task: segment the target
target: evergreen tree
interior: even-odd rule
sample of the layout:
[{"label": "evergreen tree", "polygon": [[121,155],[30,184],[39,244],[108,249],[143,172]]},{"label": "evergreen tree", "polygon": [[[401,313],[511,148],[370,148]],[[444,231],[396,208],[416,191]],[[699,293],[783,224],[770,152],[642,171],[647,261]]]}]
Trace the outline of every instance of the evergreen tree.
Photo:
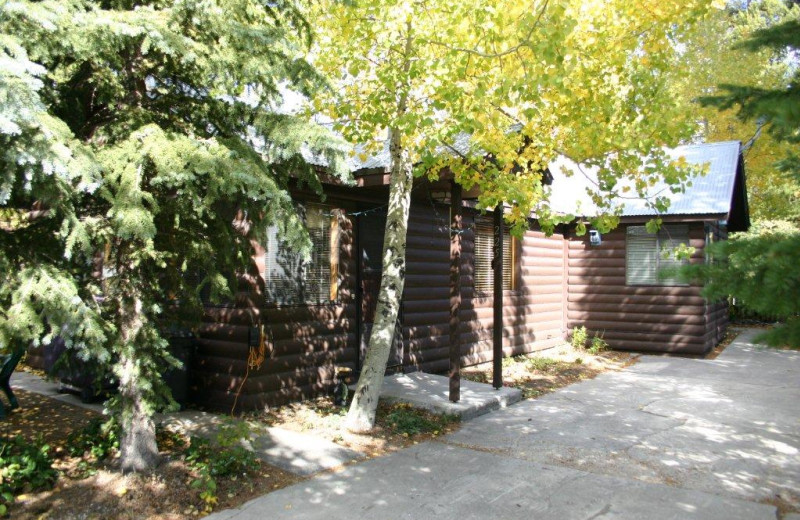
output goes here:
[{"label": "evergreen tree", "polygon": [[321,191],[315,168],[303,158],[308,152],[325,161],[332,176],[344,177],[343,144],[323,128],[302,117],[278,111],[285,88],[310,96],[325,84],[305,59],[311,35],[307,21],[291,2],[267,3],[256,0],[146,0],[0,1],[0,229],[0,349],[21,348],[60,336],[83,357],[93,357],[112,369],[120,384],[117,409],[122,424],[121,463],[123,471],[148,469],[158,462],[152,413],[170,399],[160,375],[174,360],[169,356],[162,325],[182,313],[200,310],[200,291],[207,286],[213,299],[232,293],[229,273],[248,268],[252,254],[251,242],[270,222],[279,225],[289,243],[307,252],[309,242],[286,190],[291,182]]},{"label": "evergreen tree", "polygon": [[782,324],[764,333],[760,339],[771,345],[800,348],[800,244],[800,230],[793,224],[783,221],[759,221],[747,232],[733,234],[730,239],[712,244],[708,251],[714,261],[707,264],[687,265],[682,268],[684,277],[699,280],[704,283],[704,296],[712,301],[732,296],[738,305],[767,317],[783,320]]},{"label": "evergreen tree", "polygon": [[[759,313],[784,319],[786,323],[764,335],[764,340],[771,344],[800,347],[800,233],[795,225],[762,222],[746,233],[732,235],[730,240],[715,245],[710,249],[714,262],[704,265],[685,266],[684,277],[698,279],[706,283],[705,296],[710,299],[731,296],[747,308]],[[739,116],[745,120],[760,119],[769,125],[769,130],[774,136],[790,145],[787,155],[778,165],[783,173],[800,183],[800,156],[797,151],[800,135],[800,71],[796,66],[794,75],[784,88],[766,88],[726,84],[721,86],[726,95],[704,98],[704,102],[723,109],[737,108]],[[771,48],[791,58],[800,50],[800,20],[791,20],[755,32],[752,38],[741,44],[743,48],[755,51],[764,48]]]}]

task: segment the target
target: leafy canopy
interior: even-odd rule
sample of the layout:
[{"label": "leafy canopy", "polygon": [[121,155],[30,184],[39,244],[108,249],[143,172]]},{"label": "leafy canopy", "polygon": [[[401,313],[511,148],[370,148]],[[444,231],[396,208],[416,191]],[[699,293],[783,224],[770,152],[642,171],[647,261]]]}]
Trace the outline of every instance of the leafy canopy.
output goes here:
[{"label": "leafy canopy", "polygon": [[[694,0],[688,2],[543,0],[531,2],[505,1],[454,2],[369,0],[320,2],[312,13],[320,32],[314,61],[331,77],[337,87],[315,101],[315,110],[328,112],[348,141],[367,144],[365,155],[385,147],[387,129],[400,134],[419,175],[435,177],[447,168],[465,188],[480,187],[479,208],[490,209],[503,201],[513,206],[508,219],[518,234],[527,226],[527,218],[534,209],[546,230],[566,219],[550,212],[541,180],[543,168],[559,153],[600,170],[599,180],[592,193],[608,209],[608,194],[623,176],[633,179],[634,191],[642,193],[662,177],[679,191],[688,171],[668,161],[660,147],[672,146],[691,135],[693,128],[674,93],[675,76],[684,73],[678,49],[692,23],[707,13],[709,1]],[[605,230],[616,222],[613,215],[604,215],[593,222]],[[651,202],[662,210],[668,203],[663,197]]]},{"label": "leafy canopy", "polygon": [[[750,210],[755,219],[785,219],[796,220],[800,218],[800,181],[784,174],[775,164],[788,155],[794,146],[776,133],[777,127],[765,118],[759,119],[754,106],[740,112],[737,102],[726,96],[727,90],[719,84],[729,84],[735,79],[738,89],[753,89],[765,91],[786,89],[796,71],[796,60],[793,56],[790,43],[784,40],[781,44],[754,46],[748,39],[757,32],[787,22],[800,19],[800,5],[791,5],[783,0],[758,0],[741,7],[732,3],[725,9],[715,11],[695,27],[688,40],[686,55],[690,72],[681,90],[689,110],[696,114],[701,123],[700,136],[707,141],[739,140],[745,145],[744,158],[748,176],[747,183]],[[694,103],[699,96],[705,101],[705,107]],[[723,98],[727,99],[724,110],[719,108]]]}]

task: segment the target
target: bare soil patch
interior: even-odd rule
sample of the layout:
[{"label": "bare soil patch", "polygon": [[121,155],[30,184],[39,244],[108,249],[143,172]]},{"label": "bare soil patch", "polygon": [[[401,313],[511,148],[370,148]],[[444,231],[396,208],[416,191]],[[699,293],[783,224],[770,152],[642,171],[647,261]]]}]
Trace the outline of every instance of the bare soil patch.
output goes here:
[{"label": "bare soil patch", "polygon": [[[10,510],[11,518],[30,519],[98,520],[111,518],[129,520],[140,519],[163,520],[173,520],[202,517],[206,506],[199,497],[198,491],[189,485],[197,477],[183,461],[168,458],[151,474],[122,475],[112,463],[88,476],[81,469],[79,460],[64,458],[58,460],[54,466],[62,473],[54,489],[17,497],[17,502]],[[299,481],[298,477],[262,463],[260,470],[218,482],[219,503],[215,509],[223,509],[235,507],[270,490],[287,486]]]},{"label": "bare soil patch", "polygon": [[377,457],[451,432],[457,429],[459,425],[458,418],[438,415],[422,410],[416,409],[406,404],[380,402],[376,417],[376,427],[368,433],[351,433],[343,426],[347,407],[337,407],[332,404],[331,399],[325,397],[291,404],[257,414],[248,415],[248,419],[264,424],[294,431],[309,433],[361,453],[368,457]]},{"label": "bare soil patch", "polygon": [[[522,389],[524,399],[536,398],[581,380],[594,378],[600,373],[620,370],[636,362],[641,355],[635,353],[605,350],[595,353],[582,349],[576,349],[567,343],[559,347],[531,354],[503,359],[503,378],[504,386]],[[462,376],[472,381],[492,383],[492,364],[484,364],[462,370]]]},{"label": "bare soil patch", "polygon": [[[21,406],[0,423],[0,441],[18,435],[30,442],[43,442],[49,445],[59,477],[53,489],[19,494],[9,510],[9,518],[82,520],[101,519],[132,519],[172,520],[201,517],[207,506],[200,496],[201,490],[190,485],[200,476],[185,460],[183,451],[189,440],[176,434],[159,436],[159,447],[164,461],[152,474],[121,475],[114,457],[103,463],[95,463],[89,455],[69,456],[67,445],[69,434],[79,431],[99,415],[95,412],[22,390],[14,390]],[[255,470],[243,474],[217,479],[217,509],[235,507],[266,492],[293,484],[302,478],[262,462]]]},{"label": "bare soil patch", "polygon": [[38,394],[14,388],[14,393],[20,404],[20,408],[15,410],[5,419],[0,421],[0,439],[12,437],[19,435],[32,442],[40,438],[44,442],[50,446],[53,453],[58,454],[64,451],[66,441],[69,434],[84,427],[92,419],[99,416],[96,412],[75,406]]}]

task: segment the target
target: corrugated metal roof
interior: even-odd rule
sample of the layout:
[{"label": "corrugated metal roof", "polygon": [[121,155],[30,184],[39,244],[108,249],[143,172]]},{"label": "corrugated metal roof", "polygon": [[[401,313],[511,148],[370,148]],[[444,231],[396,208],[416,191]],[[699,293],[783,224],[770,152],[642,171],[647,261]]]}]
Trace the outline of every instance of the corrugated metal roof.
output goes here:
[{"label": "corrugated metal roof", "polygon": [[[666,184],[660,183],[648,191],[648,197],[665,196],[671,200],[670,208],[662,215],[725,214],[730,212],[741,144],[737,141],[721,142],[682,146],[667,151],[668,155],[676,160],[683,156],[690,165],[709,165],[705,176],[692,176],[691,181],[692,185],[686,188],[685,193],[670,193]],[[560,157],[550,164],[550,170],[554,178],[551,188],[550,204],[552,209],[558,212],[583,216],[592,216],[598,213],[596,205],[592,202],[587,190],[593,187],[592,179],[596,179],[594,169],[579,166],[564,157]],[[621,209],[621,216],[650,216],[658,214],[646,206],[646,200],[624,198],[620,195],[612,204]],[[625,184],[620,182],[620,189]],[[566,174],[572,172],[571,177]]]}]

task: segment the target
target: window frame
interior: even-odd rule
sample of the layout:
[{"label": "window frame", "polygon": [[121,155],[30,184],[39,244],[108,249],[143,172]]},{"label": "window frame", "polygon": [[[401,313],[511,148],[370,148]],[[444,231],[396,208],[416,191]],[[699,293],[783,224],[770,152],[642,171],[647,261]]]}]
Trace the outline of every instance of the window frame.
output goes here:
[{"label": "window frame", "polygon": [[[664,278],[658,274],[664,269],[670,267],[689,264],[688,259],[675,260],[664,256],[669,249],[674,249],[682,244],[690,245],[689,224],[663,224],[657,233],[651,233],[647,231],[646,226],[631,225],[626,227],[625,242],[625,285],[635,287],[649,286],[668,287],[685,287],[690,285],[673,278]],[[647,259],[647,255],[655,260],[655,266],[640,265],[633,267],[632,262],[641,258]],[[642,245],[642,249],[634,250],[635,245]],[[645,248],[648,242],[654,243],[651,247]],[[644,269],[648,271],[642,275],[638,272]]]},{"label": "window frame", "polygon": [[[278,253],[285,244],[278,236],[278,226],[268,226],[264,246],[264,270],[262,274],[264,285],[264,297],[267,304],[281,307],[294,306],[317,306],[338,303],[341,282],[339,272],[341,226],[340,222],[341,212],[333,206],[316,202],[305,202],[297,205],[312,242],[310,260],[297,266],[304,271],[297,274],[296,293],[280,298],[271,293],[270,282],[272,278],[274,257],[270,247],[273,242],[278,249],[274,254]],[[309,229],[309,213],[313,211],[319,212],[320,222],[328,224]],[[328,261],[321,265],[314,265],[315,255],[322,251],[328,251]],[[317,290],[313,289],[315,283],[324,279],[328,282]],[[321,271],[315,276],[308,276],[308,272]],[[317,238],[316,230],[322,230],[321,238]]]}]

